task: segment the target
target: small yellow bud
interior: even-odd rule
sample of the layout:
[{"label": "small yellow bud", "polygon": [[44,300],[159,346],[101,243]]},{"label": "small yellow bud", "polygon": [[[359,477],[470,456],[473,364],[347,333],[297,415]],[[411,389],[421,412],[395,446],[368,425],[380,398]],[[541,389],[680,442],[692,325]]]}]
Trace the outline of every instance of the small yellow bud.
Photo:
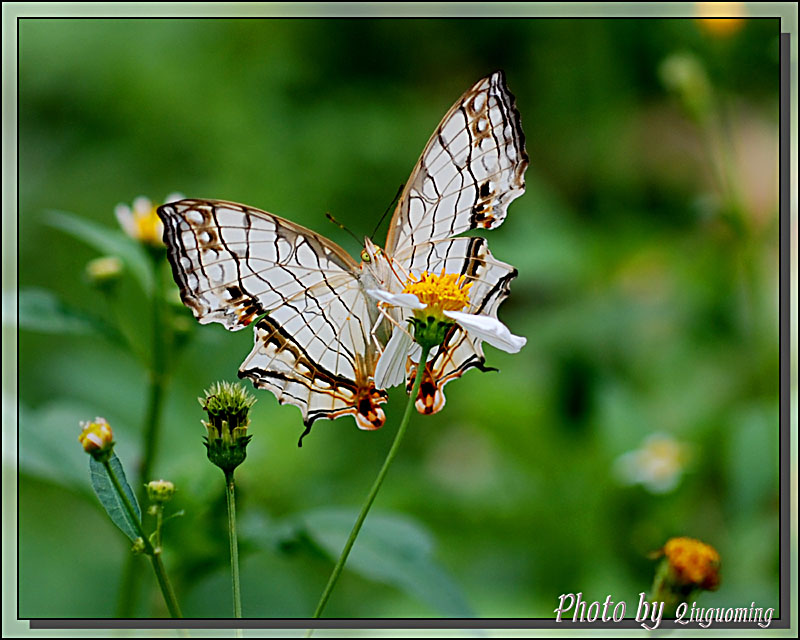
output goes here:
[{"label": "small yellow bud", "polygon": [[146,485],[148,496],[151,502],[158,503],[165,503],[172,499],[175,492],[175,487],[173,483],[162,479],[151,481]]},{"label": "small yellow bud", "polygon": [[113,433],[107,421],[104,418],[98,417],[92,422],[81,422],[82,431],[78,438],[85,451],[97,459],[109,454],[114,446]]},{"label": "small yellow bud", "polygon": [[106,256],[94,259],[87,263],[85,270],[88,279],[90,283],[100,287],[107,286],[117,281],[122,274],[123,264],[121,260],[115,256]]}]

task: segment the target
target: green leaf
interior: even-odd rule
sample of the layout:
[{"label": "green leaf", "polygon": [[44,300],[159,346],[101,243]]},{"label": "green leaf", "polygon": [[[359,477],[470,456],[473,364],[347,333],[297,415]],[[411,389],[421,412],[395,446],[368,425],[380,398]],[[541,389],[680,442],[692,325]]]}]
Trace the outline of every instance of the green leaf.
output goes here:
[{"label": "green leaf", "polygon": [[126,341],[115,327],[96,317],[87,314],[81,310],[70,306],[65,303],[53,292],[45,289],[35,288],[20,289],[18,300],[19,322],[19,328],[29,330],[55,334],[84,335],[95,335],[99,333],[115,342],[126,345]]},{"label": "green leaf", "polygon": [[[113,484],[103,464],[90,457],[90,477],[92,486],[98,498],[113,522],[134,542],[139,536],[137,530]],[[141,521],[141,511],[137,500],[127,480],[121,463],[116,455],[112,453],[109,459],[110,466],[131,503],[138,519]]]},{"label": "green leaf", "polygon": [[[433,541],[429,533],[409,518],[399,515],[376,513],[368,516],[352,549],[345,567],[365,577],[380,582],[393,585],[413,595],[447,617],[471,617],[475,615],[458,586],[442,567],[438,566],[433,557]],[[325,508],[304,513],[300,516],[306,534],[335,561],[341,552],[357,516],[356,510],[340,508]]]},{"label": "green leaf", "polygon": [[146,293],[150,294],[153,288],[153,277],[146,252],[142,247],[123,232],[100,225],[93,221],[66,212],[50,210],[47,214],[47,220],[48,224],[65,232],[106,254],[116,255],[124,262],[130,271],[139,282]]}]

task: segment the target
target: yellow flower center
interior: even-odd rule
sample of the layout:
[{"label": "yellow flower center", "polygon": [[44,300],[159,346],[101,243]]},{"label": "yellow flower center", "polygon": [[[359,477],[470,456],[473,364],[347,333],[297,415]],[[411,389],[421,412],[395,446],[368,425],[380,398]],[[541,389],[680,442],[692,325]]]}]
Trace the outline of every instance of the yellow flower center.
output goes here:
[{"label": "yellow flower center", "polygon": [[720,559],[718,552],[712,547],[697,540],[685,536],[668,540],[663,550],[676,577],[685,584],[691,584],[699,586],[705,589],[714,589],[718,585],[719,579],[718,574]]},{"label": "yellow flower center", "polygon": [[425,313],[441,316],[443,311],[460,311],[469,304],[468,292],[473,283],[466,283],[466,276],[457,274],[445,274],[444,268],[439,276],[424,271],[418,280],[412,274],[402,292],[415,295],[426,306]]},{"label": "yellow flower center", "polygon": [[157,206],[153,206],[150,211],[144,214],[135,213],[134,220],[136,227],[136,238],[142,242],[155,246],[162,246],[163,225],[157,214]]}]

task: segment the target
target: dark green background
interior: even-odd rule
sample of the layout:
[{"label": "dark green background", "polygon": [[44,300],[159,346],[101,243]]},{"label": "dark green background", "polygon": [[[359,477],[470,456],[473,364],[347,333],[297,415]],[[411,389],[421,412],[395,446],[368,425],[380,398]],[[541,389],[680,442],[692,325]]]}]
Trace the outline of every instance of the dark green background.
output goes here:
[{"label": "dark green background", "polygon": [[[513,203],[504,226],[487,234],[493,254],[520,270],[500,318],[529,343],[517,356],[487,348],[487,362],[501,373],[470,372],[447,387],[447,407],[434,417],[416,416],[375,507],[411,518],[435,538],[434,558],[480,617],[549,617],[564,591],[634,603],[652,580],[654,564],[646,555],[677,534],[698,537],[719,549],[723,564],[721,589],[697,598],[705,606],[778,606],[778,430],[777,237],[778,21],[752,19],[727,36],[693,20],[22,20],[19,31],[19,286],[50,289],[67,304],[116,323],[146,351],[149,309],[135,280],[125,278],[113,306],[86,282],[82,269],[97,251],[45,223],[48,209],[68,211],[115,228],[114,206],[143,194],[157,202],[171,192],[237,201],[271,211],[324,233],[357,256],[358,244],[323,218],[329,211],[360,236],[370,233],[448,107],[479,78],[502,67],[521,114],[531,162],[525,195]],[[20,333],[20,616],[101,617],[113,615],[127,541],[103,514],[88,484],[87,461],[77,442],[78,421],[104,415],[115,430],[119,458],[132,470],[139,455],[147,378],[138,360],[96,335],[72,336],[23,329]],[[307,617],[324,585],[332,563],[306,540],[281,538],[281,519],[320,506],[358,507],[377,471],[400,419],[404,396],[394,390],[384,430],[361,433],[350,418],[318,423],[299,450],[300,412],[258,391],[248,460],[237,473],[242,531],[245,616]],[[156,476],[171,479],[180,489],[173,506],[187,511],[165,529],[165,558],[187,616],[230,616],[223,476],[206,461],[197,396],[215,379],[233,379],[253,340],[249,331],[230,333],[217,325],[195,328],[169,384]],[[656,431],[669,434],[692,449],[691,460],[676,490],[660,495],[619,482],[614,461]],[[415,592],[346,572],[325,614],[333,617],[446,616]],[[658,70],[667,57],[686,52],[707,73],[713,98],[705,127],[665,85]],[[138,615],[165,615],[149,573]]]}]

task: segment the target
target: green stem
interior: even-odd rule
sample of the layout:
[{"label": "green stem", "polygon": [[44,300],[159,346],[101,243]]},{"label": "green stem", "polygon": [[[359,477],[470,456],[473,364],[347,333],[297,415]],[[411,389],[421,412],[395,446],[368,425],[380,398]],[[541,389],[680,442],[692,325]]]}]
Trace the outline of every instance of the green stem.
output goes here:
[{"label": "green stem", "polygon": [[[339,578],[355,540],[384,480],[389,468],[397,453],[409,422],[412,408],[415,403],[420,388],[422,377],[419,368],[399,427],[392,445],[382,466],[368,494],[355,523],[327,584],[314,613],[312,618],[319,618]],[[431,346],[423,346],[419,365],[424,369]],[[308,634],[310,637],[311,629]]]},{"label": "green stem", "polygon": [[155,543],[156,547],[160,548],[162,543],[162,535],[163,513],[163,504],[154,505],[155,509],[156,522],[155,537],[154,535]]},{"label": "green stem", "polygon": [[173,590],[165,571],[161,556],[161,548],[154,548],[144,530],[140,519],[137,515],[130,500],[124,491],[108,459],[104,459],[103,465],[128,515],[144,545],[144,552],[151,557],[152,564],[168,610],[173,618],[181,618],[182,615]]},{"label": "green stem", "polygon": [[242,613],[239,570],[238,547],[236,519],[235,490],[233,470],[225,471],[226,493],[228,512],[228,521],[231,564],[232,586],[234,613],[234,618],[242,618]]},{"label": "green stem", "polygon": [[[144,453],[139,471],[139,497],[142,502],[146,502],[146,491],[144,487],[149,480],[156,455],[159,438],[161,410],[165,383],[164,363],[166,360],[164,334],[166,329],[162,318],[164,291],[163,280],[161,272],[162,255],[155,251],[149,251],[153,280],[152,305],[152,353],[150,370],[148,374],[148,401],[144,424],[142,429],[143,437],[142,449]],[[139,595],[140,566],[132,556],[127,557],[117,611],[119,617],[131,617]]]},{"label": "green stem", "polygon": [[164,335],[166,328],[162,317],[164,290],[160,256],[151,253],[153,278],[152,321],[152,346],[153,350],[149,378],[148,405],[143,432],[144,436],[144,455],[141,467],[140,480],[143,485],[151,480],[150,476],[156,455],[159,438],[161,409],[165,382],[165,365],[166,359]]}]

